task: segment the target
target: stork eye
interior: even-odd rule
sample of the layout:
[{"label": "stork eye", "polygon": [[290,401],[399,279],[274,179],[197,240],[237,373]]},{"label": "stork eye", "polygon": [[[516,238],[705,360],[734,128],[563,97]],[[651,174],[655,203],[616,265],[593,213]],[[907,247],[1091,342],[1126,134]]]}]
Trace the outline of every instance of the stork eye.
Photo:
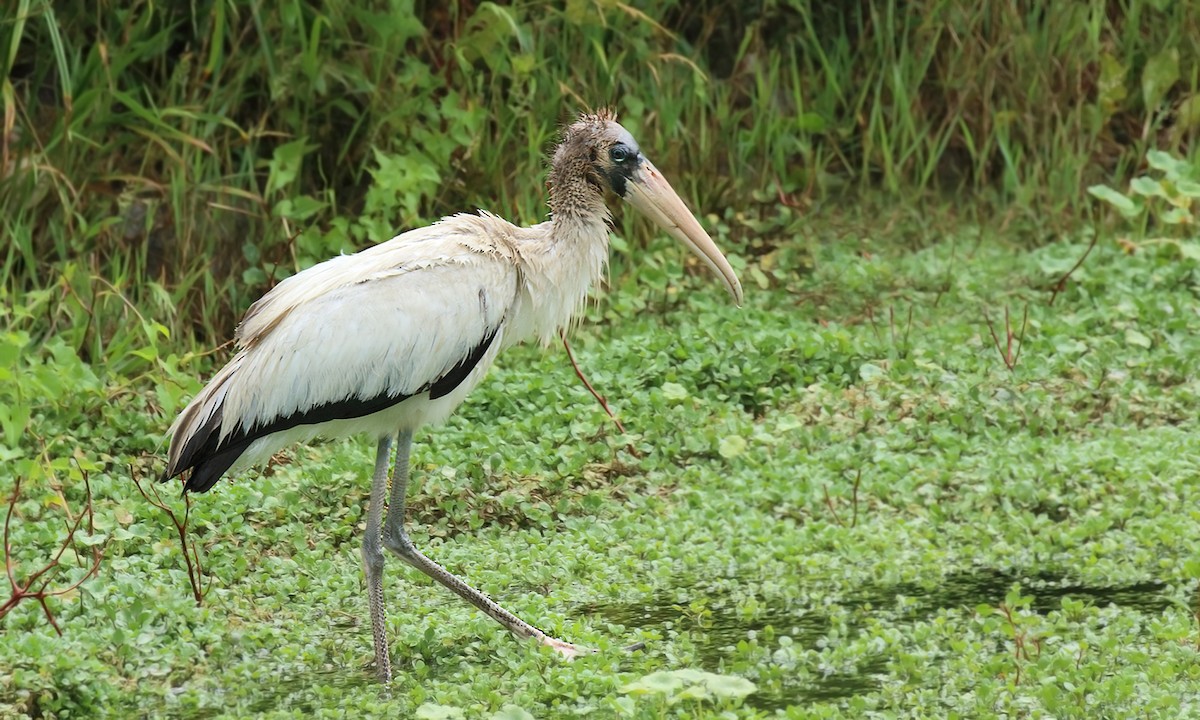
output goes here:
[{"label": "stork eye", "polygon": [[610,151],[610,156],[613,161],[617,163],[623,163],[630,159],[634,154],[630,148],[624,145],[616,145]]}]

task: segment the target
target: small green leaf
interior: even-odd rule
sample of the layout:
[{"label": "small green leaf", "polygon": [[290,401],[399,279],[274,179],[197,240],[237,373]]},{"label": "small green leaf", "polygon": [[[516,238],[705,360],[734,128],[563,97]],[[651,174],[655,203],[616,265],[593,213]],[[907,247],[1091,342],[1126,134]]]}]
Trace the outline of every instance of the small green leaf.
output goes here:
[{"label": "small green leaf", "polygon": [[886,377],[887,373],[883,368],[871,363],[863,363],[859,368],[859,372],[861,379],[868,382]]},{"label": "small green leaf", "polygon": [[722,439],[719,446],[719,454],[726,459],[732,459],[742,454],[747,449],[747,441],[740,436],[734,435],[730,435]]},{"label": "small green leaf", "polygon": [[770,285],[770,282],[766,275],[758,265],[753,265],[748,268],[749,274],[759,288],[765,290],[769,289]]},{"label": "small green leaf", "polygon": [[1088,350],[1088,346],[1084,343],[1076,339],[1068,338],[1059,342],[1055,346],[1055,353],[1062,355],[1080,355]]},{"label": "small green leaf", "polygon": [[1148,349],[1151,347],[1151,339],[1136,329],[1130,328],[1125,331],[1125,339],[1128,344]]},{"label": "small green leaf", "polygon": [[684,400],[689,397],[689,392],[685,387],[677,383],[671,382],[667,382],[662,385],[663,396],[670,400],[677,401]]},{"label": "small green leaf", "polygon": [[672,703],[682,700],[704,700],[710,698],[710,693],[706,685],[694,685],[684,689],[670,699]]},{"label": "small green leaf", "polygon": [[420,720],[465,720],[465,715],[463,710],[456,707],[440,705],[432,703],[425,703],[418,707],[414,716]]},{"label": "small green leaf", "polygon": [[511,704],[507,704],[491,716],[491,720],[535,720],[534,716],[523,708]]},{"label": "small green leaf", "polygon": [[1194,130],[1200,127],[1200,93],[1192,95],[1179,103],[1176,113],[1176,126],[1185,130]]},{"label": "small green leaf", "polygon": [[797,115],[797,129],[806,132],[818,133],[825,132],[828,126],[823,116],[814,112],[804,112]]},{"label": "small green leaf", "polygon": [[94,533],[81,536],[76,536],[75,541],[86,547],[91,547],[101,545],[107,541],[108,537],[106,534],[100,533]]},{"label": "small green leaf", "polygon": [[319,146],[315,144],[309,144],[306,138],[301,138],[276,147],[269,165],[267,188],[268,194],[284,189],[291,185],[299,174],[306,155]]},{"label": "small green leaf", "polygon": [[1127,67],[1109,53],[1103,53],[1101,57],[1098,93],[1101,106],[1105,114],[1110,116],[1117,111],[1127,95],[1125,84],[1127,72]]}]

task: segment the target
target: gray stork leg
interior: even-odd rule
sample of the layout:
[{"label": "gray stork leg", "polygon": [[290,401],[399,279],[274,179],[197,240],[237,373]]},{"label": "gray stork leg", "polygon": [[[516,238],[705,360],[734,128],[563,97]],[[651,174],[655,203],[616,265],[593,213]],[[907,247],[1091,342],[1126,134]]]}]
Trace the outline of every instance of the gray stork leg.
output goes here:
[{"label": "gray stork leg", "polygon": [[378,444],[362,552],[368,589],[368,596],[374,643],[376,668],[380,681],[389,682],[392,676],[387,641],[385,608],[382,587],[382,574],[385,558],[381,548],[381,522],[387,489],[387,475],[392,441],[391,437],[383,437]]},{"label": "gray stork leg", "polygon": [[398,448],[387,517],[383,533],[383,544],[408,564],[432,578],[498,622],[520,638],[533,638],[569,659],[591,651],[551,637],[506,610],[488,597],[423,554],[414,546],[405,529],[405,502],[409,470],[409,458],[412,436],[412,431],[403,431],[397,437]]}]

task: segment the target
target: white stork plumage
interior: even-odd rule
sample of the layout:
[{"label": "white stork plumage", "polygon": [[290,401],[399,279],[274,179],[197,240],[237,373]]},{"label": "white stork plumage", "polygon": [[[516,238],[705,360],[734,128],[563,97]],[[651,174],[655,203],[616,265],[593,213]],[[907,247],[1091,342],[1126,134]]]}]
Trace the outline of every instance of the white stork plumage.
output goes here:
[{"label": "white stork plumage", "polygon": [[[313,438],[369,433],[379,438],[363,547],[377,674],[386,681],[391,677],[382,589],[383,546],[522,637],[533,638],[570,658],[582,649],[551,637],[513,615],[415,549],[403,525],[412,433],[421,425],[443,421],[481,380],[501,350],[534,336],[548,343],[569,323],[604,270],[609,253],[607,193],[621,197],[696,253],[722,280],[740,305],[743,290],[729,263],[629,133],[607,112],[585,116],[567,127],[553,157],[549,175],[551,220],[525,229],[488,213],[454,215],[353,255],[337,256],[284,280],[251,306],[236,333],[238,351],[179,415],[169,430],[171,441],[164,480],[186,473],[184,491],[205,492],[226,474],[260,463],[288,444]],[[389,498],[387,476],[393,437],[398,446]]]}]

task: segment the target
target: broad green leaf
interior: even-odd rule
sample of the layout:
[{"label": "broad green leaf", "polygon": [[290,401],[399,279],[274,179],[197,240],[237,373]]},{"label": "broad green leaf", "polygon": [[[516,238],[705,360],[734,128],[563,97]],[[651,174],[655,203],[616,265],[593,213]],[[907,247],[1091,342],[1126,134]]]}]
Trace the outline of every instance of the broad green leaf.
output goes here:
[{"label": "broad green leaf", "polygon": [[1143,196],[1150,197],[1156,196],[1166,198],[1168,195],[1160,182],[1147,176],[1140,176],[1132,180],[1130,184],[1131,190]]},{"label": "broad green leaf", "polygon": [[621,692],[628,694],[640,695],[649,694],[661,694],[668,695],[673,693],[684,685],[683,681],[674,672],[666,671],[659,671],[647,675],[632,683],[627,684],[621,688]]},{"label": "broad green leaf", "polygon": [[708,672],[694,668],[682,668],[671,672],[674,675],[685,683],[692,684],[705,682],[713,674]]},{"label": "broad green leaf", "polygon": [[1151,168],[1161,171],[1169,177],[1176,176],[1182,173],[1185,175],[1189,167],[1187,163],[1177,158],[1166,152],[1156,149],[1152,149],[1147,152],[1146,159]]},{"label": "broad green leaf", "polygon": [[756,684],[742,677],[730,675],[713,675],[706,683],[709,690],[718,697],[735,698],[743,698],[756,691]]},{"label": "broad green leaf", "polygon": [[0,366],[8,366],[13,365],[19,356],[23,347],[28,343],[29,339],[27,335],[9,332],[0,337]]},{"label": "broad green leaf", "polygon": [[1147,62],[1143,70],[1142,81],[1143,100],[1147,108],[1152,111],[1157,108],[1167,93],[1179,78],[1179,51],[1175,48],[1168,48],[1151,57]]},{"label": "broad green leaf", "polygon": [[273,211],[276,216],[299,221],[308,219],[325,208],[328,204],[307,195],[303,195],[285,199],[276,204]]},{"label": "broad green leaf", "polygon": [[1182,241],[1177,244],[1181,257],[1188,260],[1200,261],[1200,242],[1192,241]]},{"label": "broad green leaf", "polygon": [[1179,194],[1188,198],[1200,198],[1200,183],[1189,180],[1178,180],[1175,184],[1175,189]]},{"label": "broad green leaf", "polygon": [[1192,223],[1192,215],[1187,209],[1180,207],[1169,207],[1161,215],[1162,222],[1175,225],[1188,224]]},{"label": "broad green leaf", "polygon": [[1093,185],[1088,188],[1088,193],[1099,199],[1108,203],[1117,209],[1122,215],[1129,216],[1135,215],[1139,212],[1139,208],[1133,200],[1110,187],[1105,185]]},{"label": "broad green leaf", "polygon": [[769,289],[770,285],[770,281],[762,270],[762,269],[755,265],[753,265],[748,268],[749,274],[759,288],[763,290]]}]

